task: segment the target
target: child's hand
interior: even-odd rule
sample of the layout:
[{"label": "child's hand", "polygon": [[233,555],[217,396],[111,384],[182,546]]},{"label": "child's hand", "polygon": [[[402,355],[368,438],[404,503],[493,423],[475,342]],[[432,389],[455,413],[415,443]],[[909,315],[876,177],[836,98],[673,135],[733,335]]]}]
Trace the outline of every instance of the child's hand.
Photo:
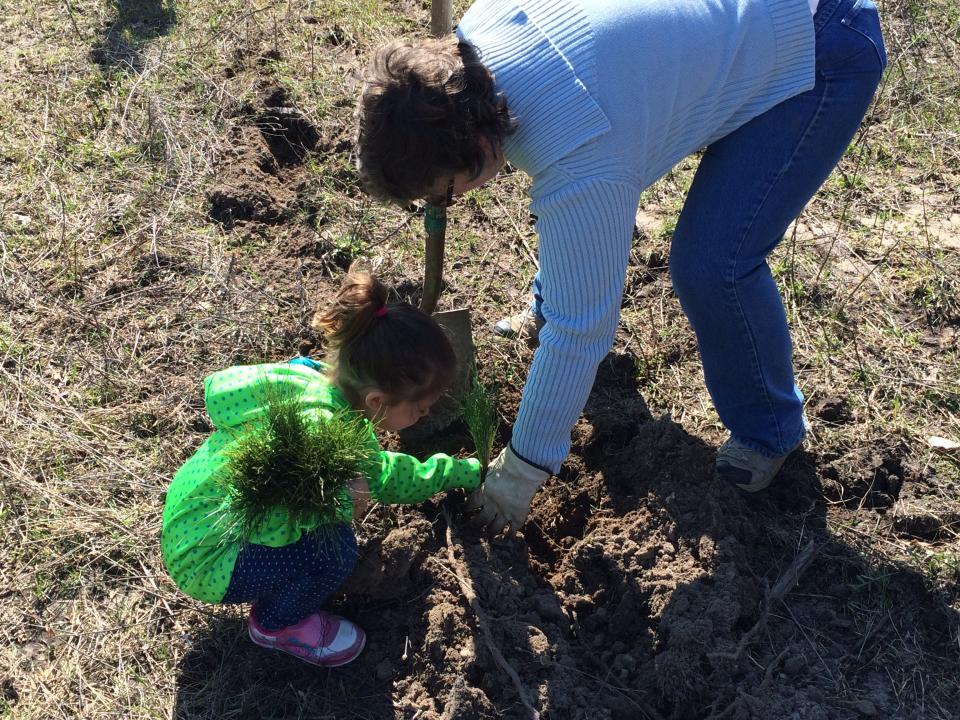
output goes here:
[{"label": "child's hand", "polygon": [[361,477],[357,477],[350,480],[347,484],[348,490],[354,505],[354,517],[357,518],[365,514],[370,500],[370,493],[368,484],[365,478]]}]

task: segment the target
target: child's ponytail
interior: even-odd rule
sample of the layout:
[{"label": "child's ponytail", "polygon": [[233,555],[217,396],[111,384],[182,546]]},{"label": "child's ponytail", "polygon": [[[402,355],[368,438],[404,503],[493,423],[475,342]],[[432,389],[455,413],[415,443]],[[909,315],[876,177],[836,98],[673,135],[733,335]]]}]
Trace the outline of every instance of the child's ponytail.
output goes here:
[{"label": "child's ponytail", "polygon": [[372,275],[355,271],[351,268],[345,278],[333,304],[324,312],[315,314],[312,327],[326,334],[335,349],[351,344],[358,337],[368,332],[372,324],[385,312],[388,294],[385,286]]},{"label": "child's ponytail", "polygon": [[331,307],[315,315],[312,326],[327,335],[333,352],[333,380],[354,406],[362,404],[364,393],[374,388],[387,393],[391,403],[420,399],[446,391],[455,376],[456,358],[447,336],[434,320],[409,304],[401,303],[387,305],[387,288],[374,277],[350,268]]}]

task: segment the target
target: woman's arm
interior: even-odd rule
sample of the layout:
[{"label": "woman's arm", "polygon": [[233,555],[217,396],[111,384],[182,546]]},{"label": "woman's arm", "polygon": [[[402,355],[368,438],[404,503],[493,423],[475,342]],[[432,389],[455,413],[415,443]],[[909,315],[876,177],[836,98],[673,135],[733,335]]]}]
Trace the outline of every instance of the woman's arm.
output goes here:
[{"label": "woman's arm", "polygon": [[540,343],[527,380],[511,444],[519,457],[555,473],[569,452],[571,429],[582,411],[595,378],[597,366],[611,347],[619,319],[625,274],[632,240],[639,191],[632,185],[600,180],[578,182],[534,203],[531,209],[537,216],[543,297],[541,310],[547,322],[539,335]]},{"label": "woman's arm", "polygon": [[596,180],[576,183],[534,204],[531,209],[537,214],[543,300],[541,310],[547,323],[539,334],[539,344],[524,391],[510,446],[492,463],[482,487],[470,497],[469,506],[475,512],[474,521],[497,533],[509,525],[514,531],[525,523],[533,495],[565,459],[570,447],[570,431],[585,404],[599,363],[611,346],[619,317],[624,280],[640,191],[627,184]]}]

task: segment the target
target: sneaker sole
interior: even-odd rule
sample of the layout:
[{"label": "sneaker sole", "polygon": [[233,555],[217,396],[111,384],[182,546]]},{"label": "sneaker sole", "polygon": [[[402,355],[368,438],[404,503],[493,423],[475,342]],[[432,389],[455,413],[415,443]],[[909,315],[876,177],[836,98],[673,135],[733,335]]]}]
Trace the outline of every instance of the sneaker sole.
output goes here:
[{"label": "sneaker sole", "polygon": [[730,477],[725,477],[719,467],[715,466],[714,471],[715,477],[745,492],[754,493],[767,489],[778,476],[784,465],[789,453],[781,459],[780,464],[773,473],[764,480],[756,480],[750,483],[741,483]]},{"label": "sneaker sole", "polygon": [[716,478],[733,486],[742,491],[750,493],[756,493],[766,489],[771,485],[774,478],[771,478],[765,482],[757,482],[749,484],[742,484],[725,477],[719,472],[721,471],[715,469],[715,476]]}]

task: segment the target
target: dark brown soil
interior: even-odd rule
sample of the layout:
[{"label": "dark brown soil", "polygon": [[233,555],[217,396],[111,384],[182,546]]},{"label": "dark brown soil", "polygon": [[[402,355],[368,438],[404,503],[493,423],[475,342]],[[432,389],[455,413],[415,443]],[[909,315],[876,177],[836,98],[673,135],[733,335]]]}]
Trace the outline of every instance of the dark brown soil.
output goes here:
[{"label": "dark brown soil", "polygon": [[[547,718],[729,717],[786,718],[923,717],[890,691],[886,673],[905,678],[919,669],[927,653],[943,657],[945,674],[957,669],[948,630],[957,620],[947,608],[919,610],[927,593],[919,576],[894,566],[873,566],[861,555],[829,536],[820,482],[838,463],[804,456],[793,459],[778,487],[764,497],[746,497],[712,479],[713,450],[666,417],[654,420],[639,412],[616,423],[599,411],[595,420],[578,424],[576,453],[538,497],[522,538],[481,539],[464,526],[455,528],[464,551],[456,569],[447,564],[443,520],[431,503],[386,536],[368,541],[362,566],[346,591],[343,610],[369,631],[370,648],[349,676],[371,673],[393,679],[392,709],[385,703],[382,717],[455,718],[526,717],[515,690],[482,644],[476,618],[459,593],[452,571],[470,574],[497,643]],[[814,541],[817,555],[786,599],[767,608],[764,597],[796,556],[800,544]],[[916,654],[903,654],[904,638],[883,617],[895,607]],[[601,385],[593,395],[626,403],[623,387]],[[925,677],[927,701],[955,702],[957,698],[939,697],[937,677]],[[863,465],[890,482],[883,459]],[[893,656],[916,666],[885,667],[884,658]],[[904,474],[903,483],[919,483],[918,477]],[[851,478],[852,488],[863,483],[863,474]]]},{"label": "dark brown soil", "polygon": [[[448,564],[442,515],[434,503],[383,516],[395,529],[365,538],[361,565],[338,602],[338,611],[360,623],[368,633],[368,650],[352,665],[321,676],[296,661],[244,647],[236,689],[245,678],[284,696],[284,687],[363,699],[363,718],[521,718],[527,716],[512,684],[483,643],[476,616],[465,602],[453,572],[471,577],[497,645],[514,668],[544,718],[797,718],[926,717],[922,704],[956,708],[955,683],[943,681],[958,671],[955,640],[956,616],[913,570],[873,560],[836,538],[828,522],[888,524],[894,532],[913,537],[935,537],[956,527],[958,514],[935,502],[929,469],[922,473],[895,443],[833,458],[799,454],[790,460],[778,483],[766,494],[747,498],[712,478],[713,449],[667,417],[652,419],[629,379],[632,363],[614,355],[604,363],[567,464],[537,497],[531,517],[520,537],[485,539],[456,519],[457,567]],[[766,596],[804,545],[814,541],[817,555],[782,601],[767,605]],[[209,675],[210,652],[201,645],[181,665],[182,688]],[[454,427],[430,447],[454,452],[469,448],[461,428]],[[210,631],[236,638],[244,629],[238,624]]]},{"label": "dark brown soil", "polygon": [[[766,495],[747,498],[712,478],[713,450],[667,417],[652,419],[629,379],[633,363],[613,355],[603,365],[584,419],[576,427],[574,451],[560,475],[541,492],[521,537],[486,539],[456,521],[457,565],[450,567],[445,545],[445,523],[435,504],[404,512],[399,528],[366,540],[361,565],[345,589],[339,608],[368,631],[369,647],[355,665],[338,672],[338,682],[361,687],[367,681],[392,687],[369,705],[369,717],[426,718],[526,718],[516,690],[483,643],[477,619],[461,595],[454,572],[471,578],[497,644],[546,718],[796,718],[923,717],[915,703],[935,702],[947,707],[958,699],[927,669],[930,656],[942,658],[942,678],[957,670],[949,629],[958,621],[945,603],[932,603],[921,577],[897,566],[877,565],[830,535],[826,520],[825,483],[838,483],[846,497],[870,498],[873,491],[902,499],[925,481],[894,445],[866,457],[818,458],[803,454],[791,459],[779,483]],[[900,501],[895,515],[889,503],[856,507],[908,533],[934,532],[927,515]],[[801,544],[815,543],[815,558],[782,602],[766,603],[767,594],[795,558]],[[907,682],[898,698],[888,678],[905,680],[923,671],[923,688]],[[448,451],[466,439],[456,428],[443,439]],[[866,491],[870,477],[885,490]],[[303,672],[294,660],[288,669]]]}]

